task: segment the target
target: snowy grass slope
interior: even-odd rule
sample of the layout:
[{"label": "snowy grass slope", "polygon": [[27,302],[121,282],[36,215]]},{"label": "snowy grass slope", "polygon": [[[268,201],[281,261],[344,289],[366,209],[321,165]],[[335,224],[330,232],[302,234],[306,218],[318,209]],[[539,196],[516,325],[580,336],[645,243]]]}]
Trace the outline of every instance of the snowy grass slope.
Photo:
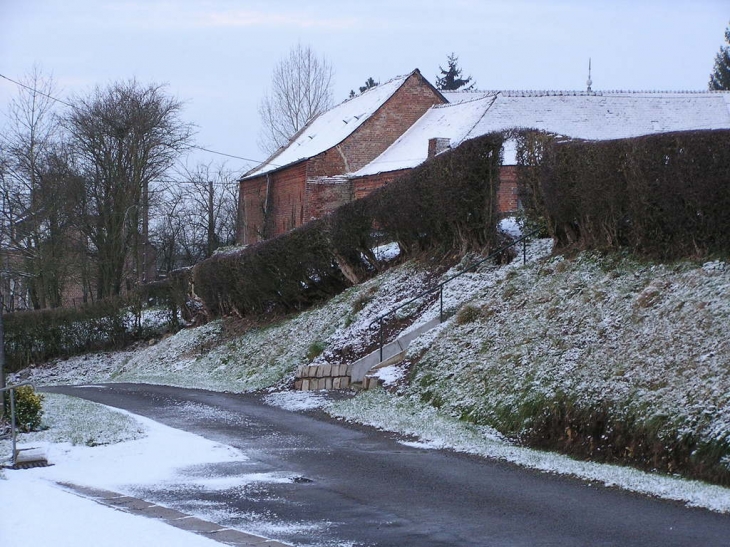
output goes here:
[{"label": "snowy grass slope", "polygon": [[[131,351],[109,352],[74,357],[21,371],[16,378],[44,385],[113,382],[139,382],[235,392],[253,391],[284,383],[292,378],[297,365],[328,360],[343,361],[363,354],[375,341],[377,332],[369,327],[380,312],[412,297],[424,288],[429,273],[409,263],[336,296],[325,305],[311,309],[271,325],[252,328],[239,335],[230,335],[225,332],[223,321],[215,321],[199,328],[183,330],[152,345]],[[323,347],[323,353],[311,355],[312,345]]]},{"label": "snowy grass slope", "polygon": [[449,448],[458,451],[507,461],[526,467],[545,472],[572,476],[611,487],[617,487],[643,494],[683,502],[692,507],[701,507],[720,512],[730,512],[730,489],[695,481],[657,474],[650,474],[631,468],[576,460],[563,455],[516,446],[508,442],[494,429],[467,423],[431,406],[409,397],[397,397],[380,389],[363,393],[354,399],[329,403],[326,408],[329,413],[343,419],[418,438],[418,442],[403,441],[408,445],[431,449]]},{"label": "snowy grass slope", "polygon": [[[409,357],[418,362],[408,393],[474,423],[490,425],[503,432],[534,441],[549,435],[577,436],[591,415],[609,423],[595,445],[577,453],[600,459],[622,459],[615,453],[637,451],[636,459],[626,453],[623,458],[636,464],[646,446],[609,446],[631,436],[619,428],[642,429],[648,438],[640,442],[659,442],[668,450],[690,450],[683,472],[690,470],[703,451],[710,452],[700,464],[706,467],[712,458],[719,467],[700,476],[727,481],[730,464],[730,342],[727,333],[730,315],[730,270],[722,261],[699,265],[684,263],[669,265],[642,263],[630,258],[583,253],[572,261],[559,257],[513,270],[500,282],[483,288],[448,326],[418,341],[410,348]],[[665,472],[682,463],[659,454],[647,467],[665,465]],[[572,438],[560,441],[569,448]],[[553,431],[549,427],[563,427],[565,431]]]},{"label": "snowy grass slope", "polygon": [[[443,298],[448,312],[454,314],[446,323],[418,338],[409,349],[408,361],[417,363],[409,387],[400,387],[403,397],[394,401],[422,405],[424,400],[441,410],[431,410],[449,419],[463,418],[461,425],[468,430],[472,422],[514,437],[528,438],[533,423],[550,404],[569,393],[570,404],[589,409],[596,405],[609,409],[615,419],[643,420],[668,444],[685,434],[715,445],[719,462],[726,467],[730,457],[723,444],[728,437],[729,349],[724,332],[730,310],[730,269],[721,261],[701,265],[688,262],[666,265],[640,262],[625,256],[601,256],[587,253],[570,260],[561,257],[545,258],[552,248],[547,240],[531,243],[525,268],[518,259],[505,267],[485,266],[449,284]],[[326,305],[267,327],[225,339],[221,322],[179,333],[154,346],[131,352],[82,357],[31,370],[23,375],[38,383],[78,383],[109,381],[142,381],[230,391],[239,391],[284,386],[298,364],[309,362],[308,350],[315,341],[326,348],[314,362],[338,362],[371,348],[376,333],[368,327],[376,316],[424,289],[429,274],[408,263],[341,294]],[[375,413],[368,394],[355,397],[352,409],[363,406],[359,419],[355,410],[348,410],[348,417],[369,423]],[[438,314],[437,302],[419,307],[415,325]],[[308,396],[294,406],[312,404]],[[443,277],[460,271],[458,264]],[[403,379],[404,368],[393,375]],[[662,496],[663,486],[653,492]]]},{"label": "snowy grass slope", "polygon": [[[139,422],[127,414],[81,399],[58,394],[47,393],[43,395],[43,414],[41,430],[19,435],[19,440],[28,445],[46,445],[50,443],[68,443],[74,446],[96,446],[112,444],[144,437],[147,431]],[[11,440],[0,440],[0,454],[11,454]]]}]

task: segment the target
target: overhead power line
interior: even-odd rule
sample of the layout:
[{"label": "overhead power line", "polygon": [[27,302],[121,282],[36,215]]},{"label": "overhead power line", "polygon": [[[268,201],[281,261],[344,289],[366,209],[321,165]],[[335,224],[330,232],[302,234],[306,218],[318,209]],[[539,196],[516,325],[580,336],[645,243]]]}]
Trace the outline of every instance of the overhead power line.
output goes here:
[{"label": "overhead power line", "polygon": [[[264,162],[261,160],[257,160],[238,156],[220,152],[216,151],[204,147],[193,145],[190,147],[211,153],[220,155],[241,160],[253,162],[259,164]],[[277,165],[269,163],[271,164],[268,164],[276,167],[280,167]]]},{"label": "overhead power line", "polygon": [[[74,109],[78,108],[75,105],[34,88],[6,76],[0,73],[0,77],[14,84],[33,92],[41,95],[59,103]],[[263,160],[258,160],[234,155],[217,151],[200,146],[195,145],[191,145],[191,147],[199,150],[214,154],[245,161],[253,162],[257,164],[263,163]],[[278,165],[271,163],[272,166],[279,167]]]}]

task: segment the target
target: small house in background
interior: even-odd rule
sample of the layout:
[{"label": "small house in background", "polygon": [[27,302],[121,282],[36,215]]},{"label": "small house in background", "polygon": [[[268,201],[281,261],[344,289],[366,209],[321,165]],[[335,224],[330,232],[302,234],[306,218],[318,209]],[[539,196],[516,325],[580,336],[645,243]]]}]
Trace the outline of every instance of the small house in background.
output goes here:
[{"label": "small house in background", "polygon": [[240,190],[237,241],[241,244],[248,244],[279,235],[321,216],[356,197],[352,186],[342,176],[359,170],[381,154],[433,106],[447,102],[443,95],[416,70],[406,76],[396,78],[372,88],[318,116],[293,137],[289,144],[272,155],[268,160],[245,175],[240,182]]},{"label": "small house in background", "polygon": [[[238,243],[251,243],[278,235],[331,211],[342,204],[363,197],[444,151],[457,147],[465,141],[493,132],[515,129],[535,129],[569,138],[592,140],[607,140],[678,131],[730,128],[730,92],[625,92],[517,91],[439,92],[416,71],[407,76],[392,80],[336,107],[316,118],[284,148],[241,180],[238,235]],[[505,216],[520,208],[517,184],[516,140],[505,141],[497,208]]]}]

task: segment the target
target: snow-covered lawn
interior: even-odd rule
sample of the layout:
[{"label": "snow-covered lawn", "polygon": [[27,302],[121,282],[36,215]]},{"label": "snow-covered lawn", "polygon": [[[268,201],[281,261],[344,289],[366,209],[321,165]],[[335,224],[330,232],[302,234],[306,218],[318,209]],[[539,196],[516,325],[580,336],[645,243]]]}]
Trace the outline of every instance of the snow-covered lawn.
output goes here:
[{"label": "snow-covered lawn", "polygon": [[[235,449],[209,441],[198,436],[170,428],[147,419],[61,395],[47,394],[45,404],[45,422],[49,430],[20,436],[23,445],[44,448],[52,466],[25,470],[4,470],[0,472],[0,498],[3,502],[0,514],[0,545],[7,547],[26,545],[73,547],[85,545],[156,547],[163,545],[198,547],[220,545],[214,541],[170,526],[162,522],[121,512],[77,496],[62,488],[58,483],[71,483],[133,495],[134,489],[148,485],[170,484],[183,480],[180,474],[184,469],[198,465],[242,460],[246,457]],[[10,453],[10,443],[4,440],[0,445],[0,454]]]}]

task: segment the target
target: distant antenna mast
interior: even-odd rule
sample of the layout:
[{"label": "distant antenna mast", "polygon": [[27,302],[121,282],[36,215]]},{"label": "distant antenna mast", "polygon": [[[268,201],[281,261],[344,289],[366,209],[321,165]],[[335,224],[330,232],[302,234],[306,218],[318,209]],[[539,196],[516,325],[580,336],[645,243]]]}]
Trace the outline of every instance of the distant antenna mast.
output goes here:
[{"label": "distant antenna mast", "polygon": [[591,74],[591,58],[589,58],[589,68],[587,84],[587,92],[589,93],[593,92],[591,87],[593,82],[592,83]]}]

